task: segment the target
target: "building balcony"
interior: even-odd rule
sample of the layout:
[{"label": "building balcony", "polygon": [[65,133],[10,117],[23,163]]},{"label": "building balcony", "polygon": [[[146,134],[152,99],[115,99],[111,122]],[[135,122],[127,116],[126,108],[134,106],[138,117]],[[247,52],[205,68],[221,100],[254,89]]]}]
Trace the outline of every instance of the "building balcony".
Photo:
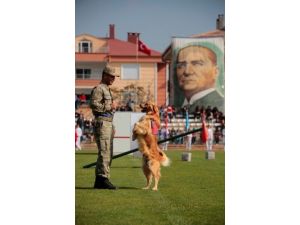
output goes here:
[{"label": "building balcony", "polygon": [[77,53],[76,51],[75,56],[75,61],[78,62],[100,62],[107,61],[107,54],[101,53]]},{"label": "building balcony", "polygon": [[95,86],[99,84],[100,80],[100,78],[98,79],[75,79],[75,87],[78,88],[76,87],[81,87],[90,88]]}]

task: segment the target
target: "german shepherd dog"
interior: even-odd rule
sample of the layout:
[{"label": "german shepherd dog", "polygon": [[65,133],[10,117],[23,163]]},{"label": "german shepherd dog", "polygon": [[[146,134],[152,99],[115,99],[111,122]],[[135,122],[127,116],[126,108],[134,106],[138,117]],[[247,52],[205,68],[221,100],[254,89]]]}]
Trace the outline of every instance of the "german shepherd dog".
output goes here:
[{"label": "german shepherd dog", "polygon": [[154,177],[155,184],[152,190],[158,190],[158,183],[161,176],[160,171],[160,165],[166,166],[170,166],[170,160],[162,150],[158,147],[157,140],[156,136],[152,134],[151,123],[155,122],[158,127],[160,127],[159,112],[157,107],[153,102],[149,102],[142,108],[145,109],[146,107],[146,115],[141,118],[134,126],[132,139],[134,140],[137,139],[139,146],[139,150],[143,155],[142,166],[143,172],[145,176],[147,181],[147,185],[142,189],[149,189],[152,181],[152,177]]}]

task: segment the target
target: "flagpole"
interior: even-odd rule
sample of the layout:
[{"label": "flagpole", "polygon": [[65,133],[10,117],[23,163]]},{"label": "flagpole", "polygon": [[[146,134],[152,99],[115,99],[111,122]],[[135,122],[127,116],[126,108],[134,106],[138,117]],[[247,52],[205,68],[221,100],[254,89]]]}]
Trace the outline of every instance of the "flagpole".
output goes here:
[{"label": "flagpole", "polygon": [[189,115],[187,107],[185,111],[186,115],[185,113],[186,125],[186,131],[190,130],[189,129],[190,124],[189,123]]},{"label": "flagpole", "polygon": [[138,56],[139,42],[139,33],[137,36],[136,43],[137,41],[136,46],[136,62],[138,65]]}]

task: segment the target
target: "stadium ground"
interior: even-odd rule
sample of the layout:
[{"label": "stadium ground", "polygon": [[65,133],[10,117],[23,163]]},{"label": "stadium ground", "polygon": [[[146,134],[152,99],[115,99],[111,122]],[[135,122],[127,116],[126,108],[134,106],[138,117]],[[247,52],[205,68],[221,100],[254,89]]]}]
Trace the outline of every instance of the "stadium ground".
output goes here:
[{"label": "stadium ground", "polygon": [[113,225],[133,225],[137,224],[150,225],[176,224],[181,225],[221,225],[225,223],[225,151],[220,150],[216,151],[216,158],[213,160],[205,160],[205,151],[192,150],[192,162],[181,161],[181,153],[185,150],[181,148],[172,150],[166,152],[172,161],[171,167],[164,167],[161,169],[162,177],[160,182],[158,191],[146,190],[141,189],[145,184],[145,179],[141,169],[141,159],[129,155],[113,160],[111,170],[111,182],[120,188],[116,191],[108,190],[97,190],[93,189],[94,176],[94,167],[83,170],[82,166],[96,161],[97,154],[95,150],[90,150],[86,149],[76,153],[75,194],[75,217],[76,225],[96,225],[100,224]]}]

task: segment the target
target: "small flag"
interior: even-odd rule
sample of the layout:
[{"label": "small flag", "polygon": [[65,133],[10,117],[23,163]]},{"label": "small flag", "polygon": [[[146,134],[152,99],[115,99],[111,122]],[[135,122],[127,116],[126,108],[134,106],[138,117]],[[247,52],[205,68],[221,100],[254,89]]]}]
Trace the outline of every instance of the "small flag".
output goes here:
[{"label": "small flag", "polygon": [[138,47],[139,51],[140,51],[146,54],[151,55],[151,51],[150,48],[147,47],[142,41],[138,40]]},{"label": "small flag", "polygon": [[185,126],[186,128],[186,130],[187,132],[190,126],[189,119],[189,114],[187,109],[185,112],[185,117],[186,121],[184,122],[186,122]]},{"label": "small flag", "polygon": [[208,137],[208,130],[206,126],[205,117],[205,116],[203,113],[202,120],[202,127],[201,138],[202,142],[206,143],[205,142],[207,141]]}]

